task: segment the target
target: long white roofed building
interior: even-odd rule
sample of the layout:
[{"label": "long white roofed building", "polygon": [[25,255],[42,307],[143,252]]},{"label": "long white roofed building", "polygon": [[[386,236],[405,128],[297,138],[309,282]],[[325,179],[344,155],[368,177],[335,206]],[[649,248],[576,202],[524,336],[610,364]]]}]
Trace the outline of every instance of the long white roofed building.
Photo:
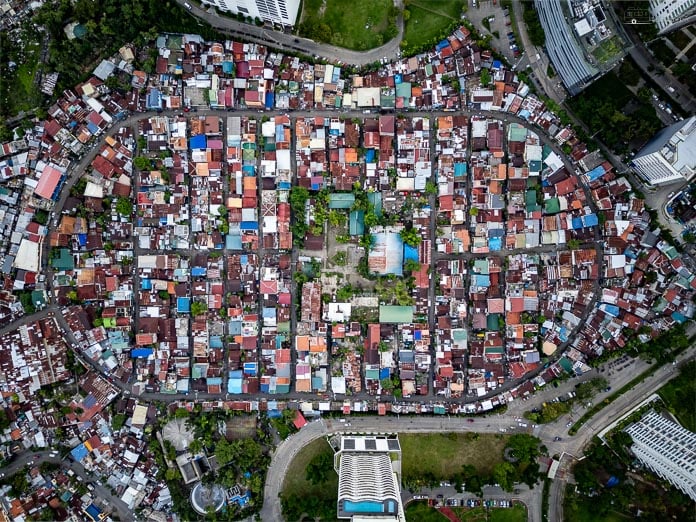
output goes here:
[{"label": "long white roofed building", "polygon": [[638,459],[646,466],[665,479],[696,501],[696,434],[652,410],[635,423],[630,425],[625,431],[632,437],[634,443],[630,448]]},{"label": "long white roofed building", "polygon": [[339,476],[337,511],[337,519],[349,519],[353,522],[405,522],[400,490],[401,450],[398,435],[340,435],[338,440],[334,441],[334,446],[338,447],[334,457],[334,466]]}]

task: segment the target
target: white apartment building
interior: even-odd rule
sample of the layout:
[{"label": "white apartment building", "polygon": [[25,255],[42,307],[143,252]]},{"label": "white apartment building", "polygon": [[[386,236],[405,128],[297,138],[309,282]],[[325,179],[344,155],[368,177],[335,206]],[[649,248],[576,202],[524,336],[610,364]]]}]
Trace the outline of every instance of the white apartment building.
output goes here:
[{"label": "white apartment building", "polygon": [[650,0],[649,5],[650,12],[658,28],[660,34],[666,33],[690,22],[690,20],[696,17],[696,0]]},{"label": "white apartment building", "polygon": [[242,13],[245,17],[258,18],[264,21],[285,26],[294,26],[297,17],[300,4],[300,0],[201,0],[206,4],[214,6],[221,10],[235,14]]},{"label": "white apartment building", "polygon": [[696,501],[696,435],[678,424],[651,410],[637,422],[631,425],[625,430],[633,439],[632,451],[642,463]]},{"label": "white apartment building", "polygon": [[662,130],[633,158],[631,165],[644,180],[652,185],[660,185],[680,181],[689,180],[696,175],[696,116],[689,117],[689,119],[677,122]]},{"label": "white apartment building", "polygon": [[399,475],[401,467],[401,449],[397,435],[339,435],[337,451],[334,456],[334,467],[339,475],[337,514],[337,519],[349,519],[355,522],[368,522],[372,520],[383,522],[405,522],[405,516],[401,500]]}]

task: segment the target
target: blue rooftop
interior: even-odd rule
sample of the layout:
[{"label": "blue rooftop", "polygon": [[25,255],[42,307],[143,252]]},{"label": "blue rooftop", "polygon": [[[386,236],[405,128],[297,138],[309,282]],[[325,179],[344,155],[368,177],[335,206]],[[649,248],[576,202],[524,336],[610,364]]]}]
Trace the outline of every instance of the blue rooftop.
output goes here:
[{"label": "blue rooftop", "polygon": [[190,149],[205,149],[207,145],[206,135],[199,134],[194,136],[190,138]]},{"label": "blue rooftop", "polygon": [[177,312],[180,313],[189,313],[190,311],[190,298],[186,297],[178,297],[177,300]]},{"label": "blue rooftop", "polygon": [[84,443],[81,443],[81,444],[77,446],[70,452],[75,461],[81,461],[88,455],[88,451]]}]

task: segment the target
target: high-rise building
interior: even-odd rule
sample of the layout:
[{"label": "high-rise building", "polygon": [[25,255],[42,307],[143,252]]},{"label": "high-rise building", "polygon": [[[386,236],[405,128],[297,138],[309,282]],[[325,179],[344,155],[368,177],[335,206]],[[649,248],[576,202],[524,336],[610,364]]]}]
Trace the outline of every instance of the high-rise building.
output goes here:
[{"label": "high-rise building", "polygon": [[631,425],[625,430],[633,439],[632,451],[643,464],[668,481],[696,501],[696,434],[652,410],[637,422]]},{"label": "high-rise building", "polygon": [[649,9],[654,21],[658,28],[659,33],[663,34],[696,20],[696,0],[650,0],[649,5]]},{"label": "high-rise building", "polygon": [[383,522],[405,522],[405,516],[401,500],[400,487],[401,451],[398,435],[338,435],[332,444],[337,449],[334,458],[334,467],[339,475],[337,514],[337,519],[349,519],[355,522],[368,522],[372,520]]},{"label": "high-rise building", "polygon": [[258,18],[264,21],[285,26],[294,26],[297,17],[300,4],[300,0],[201,0],[206,4],[212,5],[223,11],[229,12],[233,14],[243,14],[245,17]]},{"label": "high-rise building", "polygon": [[680,181],[689,180],[696,175],[696,116],[689,117],[689,119],[677,122],[662,130],[634,157],[631,163],[634,168],[643,179],[652,185],[658,185]]}]

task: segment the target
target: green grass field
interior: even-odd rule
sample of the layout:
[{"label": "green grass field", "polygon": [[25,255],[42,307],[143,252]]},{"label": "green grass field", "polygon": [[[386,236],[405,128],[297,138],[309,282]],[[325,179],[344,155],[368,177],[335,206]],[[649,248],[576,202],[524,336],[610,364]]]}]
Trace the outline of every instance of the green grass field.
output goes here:
[{"label": "green grass field", "polygon": [[462,522],[486,522],[488,514],[485,507],[476,507],[471,509],[467,508],[457,508],[453,508],[453,510],[458,517]]},{"label": "green grass field", "polygon": [[407,8],[410,13],[410,17],[406,22],[404,36],[408,48],[416,48],[434,42],[451,23],[460,19],[461,13],[465,3],[460,0],[449,0],[445,2],[438,0],[412,0]]},{"label": "green grass field", "polygon": [[405,509],[406,522],[444,522],[448,519],[434,508],[428,506],[427,502],[423,501],[418,501],[414,502],[411,502]]},{"label": "green grass field", "polygon": [[392,0],[353,0],[349,1],[339,0],[304,0],[301,21],[299,28],[301,35],[318,40],[325,41],[345,48],[357,50],[366,50],[381,46],[390,39],[389,28],[390,30],[389,15],[393,4]]},{"label": "green grass field", "polygon": [[306,480],[306,470],[307,466],[312,459],[318,455],[325,453],[333,455],[333,451],[325,439],[321,438],[312,442],[303,448],[295,457],[292,461],[289,468],[284,481],[282,490],[284,495],[295,494],[304,496],[309,495],[316,495],[320,497],[332,497],[335,504],[337,500],[338,482],[338,475],[334,473],[329,475],[329,479],[324,484],[318,485],[313,485],[310,481]]},{"label": "green grass field", "polygon": [[591,502],[591,499],[586,499],[582,501],[577,501],[574,507],[568,508],[564,508],[564,517],[567,522],[626,522],[631,519],[631,518],[616,512],[611,511],[602,516],[592,514],[589,510],[587,504]]},{"label": "green grass field", "polygon": [[517,503],[513,508],[494,508],[489,511],[489,522],[527,522],[527,510],[525,506]]},{"label": "green grass field", "polygon": [[670,411],[674,414],[682,425],[690,431],[696,431],[696,412],[693,406],[696,402],[696,362],[691,362],[683,367],[678,375],[657,391]]},{"label": "green grass field", "polygon": [[430,471],[437,479],[448,480],[466,464],[472,465],[482,474],[492,473],[494,466],[502,460],[503,450],[507,441],[507,437],[490,434],[477,434],[478,438],[474,440],[474,434],[459,433],[415,434],[403,434],[399,436],[402,449],[402,468],[404,481],[415,479]]}]

